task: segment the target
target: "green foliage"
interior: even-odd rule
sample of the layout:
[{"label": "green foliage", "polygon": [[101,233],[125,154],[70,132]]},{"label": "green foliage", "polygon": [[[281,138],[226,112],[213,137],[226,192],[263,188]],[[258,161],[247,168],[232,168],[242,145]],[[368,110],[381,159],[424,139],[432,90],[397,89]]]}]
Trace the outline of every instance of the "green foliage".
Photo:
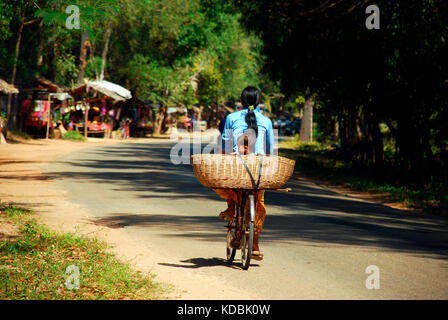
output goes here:
[{"label": "green foliage", "polygon": [[13,4],[9,2],[1,2],[0,5],[0,40],[4,41],[6,39],[11,35],[10,27],[9,26],[11,22],[13,16],[10,14],[13,9]]},{"label": "green foliage", "polygon": [[339,185],[353,189],[367,192],[375,194],[382,194],[387,201],[400,203],[410,208],[417,209],[421,209],[428,212],[446,215],[448,214],[448,189],[446,184],[441,184],[435,179],[430,183],[423,187],[409,184],[409,177],[399,175],[394,167],[384,167],[380,169],[370,168],[371,169],[361,168],[337,158],[334,154],[330,147],[320,143],[301,143],[296,140],[290,140],[282,141],[279,146],[279,155],[296,160],[295,170],[308,177]]},{"label": "green foliage", "polygon": [[[130,30],[126,35],[127,45],[116,49],[111,55],[117,66],[113,72],[117,78],[125,79],[138,97],[166,104],[180,102],[189,105],[199,103],[207,105],[221,103],[229,99],[238,99],[242,89],[249,84],[258,84],[259,75],[258,51],[255,37],[247,35],[239,25],[238,16],[230,12],[228,4],[224,1],[199,1],[172,0],[168,1],[154,1],[145,5],[143,0],[127,4],[121,9],[124,17],[117,28]],[[124,42],[120,33],[114,43]],[[198,87],[196,92],[193,88],[194,82]]]},{"label": "green foliage", "polygon": [[18,216],[26,215],[31,213],[31,211],[26,209],[17,207],[13,205],[7,205],[9,206],[4,206],[0,207],[0,212],[9,218],[20,217]]},{"label": "green foliage", "polygon": [[294,100],[297,104],[302,105],[304,104],[306,100],[304,96],[300,95]]},{"label": "green foliage", "polygon": [[82,141],[86,141],[86,139],[83,135],[78,132],[74,131],[68,131],[63,134],[62,133],[62,138],[66,140]]},{"label": "green foliage", "polygon": [[[114,255],[108,252],[108,247],[105,243],[95,239],[79,236],[73,234],[52,232],[47,228],[37,223],[28,210],[12,207],[0,207],[0,212],[4,212],[7,219],[13,222],[20,228],[20,233],[17,238],[7,241],[0,241],[0,299],[62,300],[69,299],[91,300],[96,299],[155,299],[168,289],[153,280],[153,275],[144,275],[133,270],[130,265],[121,261]],[[79,289],[70,290],[65,284],[68,277],[66,270],[71,264],[79,268]]]},{"label": "green foliage", "polygon": [[0,112],[0,124],[6,124],[7,120],[7,116],[5,112]]},{"label": "green foliage", "polygon": [[[202,104],[207,105],[238,100],[242,89],[248,85],[261,85],[268,78],[260,71],[264,60],[260,52],[261,42],[256,36],[248,34],[241,26],[239,20],[240,16],[227,0],[138,0],[134,1],[116,0],[101,1],[97,0],[43,0],[34,2],[21,1],[19,7],[8,2],[0,6],[0,29],[6,45],[0,48],[0,70],[8,75],[14,62],[14,47],[21,15],[33,24],[24,27],[22,41],[30,50],[20,52],[17,78],[24,86],[32,87],[36,73],[70,87],[76,83],[80,67],[80,39],[84,31],[88,32],[87,62],[84,75],[88,78],[97,78],[101,68],[103,51],[106,41],[105,35],[107,27],[111,29],[105,78],[125,86],[139,98],[167,104],[182,103],[186,105]],[[68,29],[65,25],[68,15],[65,10],[68,5],[76,5],[80,12],[80,30]],[[12,7],[15,14],[8,15]]]},{"label": "green foliage", "polygon": [[65,10],[68,6],[73,5],[77,6],[79,10],[80,22],[80,29],[88,32],[90,36],[94,36],[98,31],[98,27],[102,28],[104,26],[98,22],[104,22],[119,14],[119,8],[118,6],[120,1],[116,0],[50,0],[48,4],[49,7],[36,10],[35,16],[43,19],[43,22],[47,25],[55,25],[53,24],[65,25],[67,18],[69,15],[65,13]]},{"label": "green foliage", "polygon": [[55,56],[54,64],[55,72],[55,82],[65,85],[71,86],[72,82],[76,77],[79,71],[76,65],[76,56],[71,54],[67,52],[61,52],[60,54]]},{"label": "green foliage", "polygon": [[328,147],[321,143],[317,142],[302,142],[298,141],[297,137],[294,139],[290,140],[286,140],[282,142],[281,147],[290,149],[298,151],[304,153],[322,153],[328,150]]},{"label": "green foliage", "polygon": [[[0,2],[0,43],[2,44],[0,47],[0,73],[4,79],[6,74],[7,76],[5,80],[9,81],[12,69],[14,64],[16,64],[27,71],[27,64],[23,62],[20,58],[16,62],[15,55],[15,51],[18,38],[18,31],[21,25],[27,23],[31,23],[34,19],[33,15],[37,8],[34,1],[20,0],[10,0]],[[24,31],[21,42],[28,42],[31,47],[29,51],[32,52],[36,49],[32,47],[35,43],[35,34],[30,36],[26,34],[27,26],[23,26]],[[43,5],[47,1],[42,1]]]}]

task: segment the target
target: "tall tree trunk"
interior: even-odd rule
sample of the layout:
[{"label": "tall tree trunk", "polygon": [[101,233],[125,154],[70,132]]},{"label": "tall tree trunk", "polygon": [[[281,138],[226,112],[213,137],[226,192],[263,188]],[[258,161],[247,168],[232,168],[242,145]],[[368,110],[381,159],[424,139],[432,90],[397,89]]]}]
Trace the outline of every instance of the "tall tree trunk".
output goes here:
[{"label": "tall tree trunk", "polygon": [[412,156],[412,146],[415,140],[414,135],[414,130],[410,126],[411,120],[409,116],[404,116],[404,119],[397,120],[398,124],[398,128],[397,133],[396,140],[399,150],[399,154],[400,168],[403,174],[408,174],[411,168],[410,164],[410,160]]},{"label": "tall tree trunk", "polygon": [[363,145],[363,134],[361,128],[362,124],[362,120],[359,114],[359,107],[355,106],[351,106],[349,109],[348,119],[348,130],[349,140],[348,140],[350,151],[350,156],[352,160],[355,164],[359,164],[362,160],[364,155],[363,150],[365,150],[365,145]]},{"label": "tall tree trunk", "polygon": [[432,150],[431,151],[430,138],[430,131],[426,126],[421,130],[423,131],[422,136],[422,145],[425,156],[426,162],[426,167],[428,168],[428,172],[427,177],[439,174],[441,174],[441,168],[439,163],[436,159]]},{"label": "tall tree trunk", "polygon": [[331,139],[335,141],[338,139],[339,135],[339,124],[338,119],[334,119],[334,117],[331,122],[331,126],[330,130],[331,134]]},{"label": "tall tree trunk", "polygon": [[103,81],[104,77],[106,62],[108,51],[109,43],[112,30],[112,28],[110,24],[109,24],[106,31],[105,36],[105,44],[102,53],[102,61],[100,74],[99,79]]},{"label": "tall tree trunk", "polygon": [[93,67],[95,74],[95,79],[98,80],[99,78],[99,74],[100,70],[99,69],[101,68],[97,68],[97,64],[95,60],[95,43],[88,43],[90,47],[89,54],[90,55],[90,59],[93,63]]},{"label": "tall tree trunk", "polygon": [[[13,67],[11,80],[11,84],[14,86],[15,85],[15,81],[17,69],[18,60],[20,49],[20,47],[25,18],[22,16],[18,33],[15,50],[15,55]],[[16,122],[16,115],[12,116],[11,111],[12,94],[9,94],[8,97],[7,111],[8,115],[8,122],[12,123],[11,122],[12,119],[14,126]]]},{"label": "tall tree trunk", "polygon": [[344,157],[346,154],[346,149],[347,151],[349,147],[348,138],[348,128],[347,121],[348,123],[347,108],[342,106],[342,110],[338,117],[339,136],[341,145],[341,149],[344,150]]},{"label": "tall tree trunk", "polygon": [[39,39],[37,47],[37,55],[36,64],[38,68],[39,72],[41,71],[39,70],[43,63],[43,29],[42,31],[43,23],[43,19],[39,24],[39,28],[38,26],[39,32],[38,39]]},{"label": "tall tree trunk", "polygon": [[312,132],[313,130],[313,114],[314,96],[310,94],[309,93],[309,89],[307,93],[308,96],[306,102],[305,100],[303,115],[301,122],[301,124],[299,136],[299,141],[304,142],[312,142],[313,140]]},{"label": "tall tree trunk", "polygon": [[48,67],[46,71],[45,76],[49,79],[55,79],[56,72],[55,60],[58,54],[56,45],[57,45],[55,39],[48,43],[49,48],[46,53],[45,61],[45,65]]},{"label": "tall tree trunk", "polygon": [[87,47],[89,46],[88,35],[86,31],[83,31],[81,39],[80,61],[80,69],[78,75],[77,84],[78,86],[82,84],[84,79],[85,67],[86,67]]},{"label": "tall tree trunk", "polygon": [[159,134],[161,133],[166,114],[166,109],[164,104],[162,104],[159,108],[155,118],[154,125],[154,134],[158,135]]},{"label": "tall tree trunk", "polygon": [[380,129],[378,117],[374,115],[373,116],[372,129],[372,133],[374,152],[374,165],[378,168],[382,166],[383,165],[384,157],[384,148],[383,135]]},{"label": "tall tree trunk", "polygon": [[358,131],[359,141],[359,156],[363,164],[373,161],[373,155],[372,136],[371,134],[369,118],[364,115],[364,118],[362,115],[357,118]]}]

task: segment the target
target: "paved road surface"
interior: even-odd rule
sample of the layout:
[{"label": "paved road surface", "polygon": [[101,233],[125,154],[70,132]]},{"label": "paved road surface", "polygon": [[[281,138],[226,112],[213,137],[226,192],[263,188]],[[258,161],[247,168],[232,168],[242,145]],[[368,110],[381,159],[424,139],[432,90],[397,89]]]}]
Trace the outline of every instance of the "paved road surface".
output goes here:
[{"label": "paved road surface", "polygon": [[[289,194],[266,192],[266,199],[268,214],[261,240],[261,247],[265,255],[264,261],[254,262],[248,271],[241,271],[238,261],[229,265],[225,260],[225,225],[216,215],[225,208],[225,203],[212,190],[202,187],[195,177],[190,165],[173,165],[170,161],[169,152],[172,145],[166,139],[156,143],[135,143],[91,148],[71,154],[44,168],[67,193],[69,200],[78,203],[96,223],[116,228],[122,227],[135,242],[150,249],[159,257],[152,269],[173,274],[199,275],[204,283],[197,283],[198,288],[211,287],[204,299],[213,299],[221,284],[247,293],[248,297],[264,299],[448,299],[448,224],[446,220],[411,213],[343,196],[309,182],[295,178],[290,180],[286,186],[294,190]],[[379,268],[380,289],[366,289],[366,268],[372,264]],[[196,288],[184,288],[190,292]]]}]

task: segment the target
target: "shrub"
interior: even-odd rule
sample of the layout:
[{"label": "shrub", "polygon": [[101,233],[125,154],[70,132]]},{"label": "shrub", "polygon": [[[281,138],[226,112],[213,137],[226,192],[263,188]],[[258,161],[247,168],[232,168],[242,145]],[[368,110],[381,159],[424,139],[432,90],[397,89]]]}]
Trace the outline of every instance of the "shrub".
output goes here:
[{"label": "shrub", "polygon": [[86,141],[86,139],[83,135],[78,132],[74,131],[68,131],[62,135],[62,138],[66,140],[84,141]]}]

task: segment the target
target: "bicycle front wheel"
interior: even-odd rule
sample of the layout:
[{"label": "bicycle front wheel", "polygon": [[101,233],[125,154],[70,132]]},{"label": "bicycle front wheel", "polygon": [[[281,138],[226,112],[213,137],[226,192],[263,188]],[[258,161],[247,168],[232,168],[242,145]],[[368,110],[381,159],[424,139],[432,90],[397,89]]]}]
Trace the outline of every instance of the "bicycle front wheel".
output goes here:
[{"label": "bicycle front wheel", "polygon": [[229,222],[227,228],[228,228],[227,233],[227,243],[226,254],[227,260],[230,264],[234,260],[237,249],[236,249],[231,246],[231,242],[235,235],[236,234],[235,229],[236,228],[235,219],[233,221]]}]

